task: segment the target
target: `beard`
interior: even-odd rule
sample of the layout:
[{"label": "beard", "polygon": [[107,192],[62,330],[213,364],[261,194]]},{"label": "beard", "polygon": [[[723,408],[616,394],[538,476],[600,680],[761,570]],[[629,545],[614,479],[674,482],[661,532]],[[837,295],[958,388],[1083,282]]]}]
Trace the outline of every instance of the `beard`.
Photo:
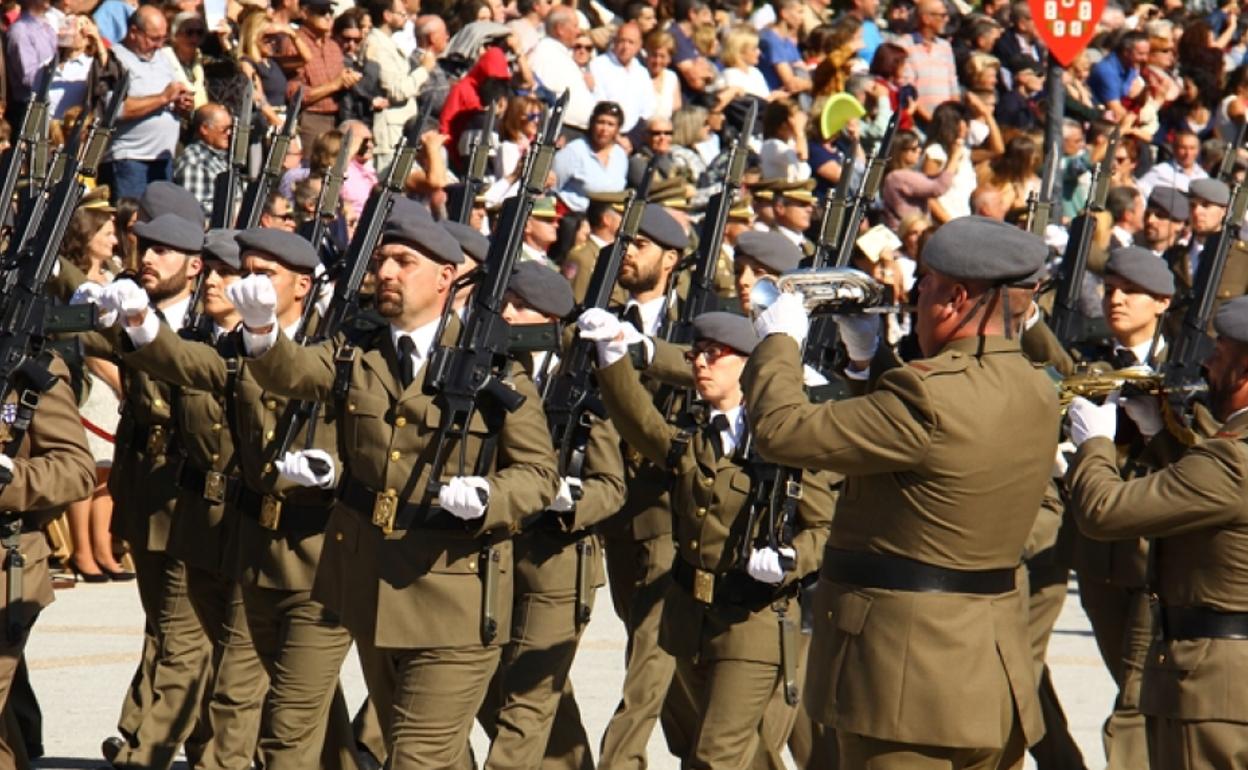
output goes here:
[{"label": "beard", "polygon": [[188,269],[189,257],[183,261],[179,270],[169,277],[162,279],[156,272],[145,269],[140,273],[140,282],[153,304],[158,304],[176,296],[188,288]]},{"label": "beard", "polygon": [[617,280],[620,286],[634,295],[652,291],[657,288],[661,279],[661,270],[659,261],[655,260],[648,270],[644,267],[639,265],[631,269],[622,270]]}]

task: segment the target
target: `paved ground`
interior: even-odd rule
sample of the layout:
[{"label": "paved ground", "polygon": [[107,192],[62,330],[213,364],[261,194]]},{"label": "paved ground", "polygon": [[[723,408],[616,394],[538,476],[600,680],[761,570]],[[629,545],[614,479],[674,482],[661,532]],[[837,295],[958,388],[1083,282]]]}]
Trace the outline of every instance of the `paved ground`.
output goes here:
[{"label": "paved ground", "polygon": [[[31,676],[44,711],[44,740],[47,756],[37,767],[71,770],[99,767],[99,742],[114,731],[121,696],[133,672],[141,645],[141,614],[134,583],[79,587],[58,593],[56,602],[41,617],[28,647]],[[1100,663],[1092,636],[1073,589],[1057,627],[1050,650],[1050,664],[1075,737],[1083,751],[1090,770],[1104,766],[1098,728],[1113,700],[1113,685]],[[573,672],[579,702],[591,736],[598,739],[615,705],[622,673],[623,629],[613,614],[606,595],[599,597],[594,618],[587,630]],[[343,674],[344,688],[353,707],[364,698],[364,686],[353,656]],[[659,770],[679,767],[668,754],[657,734],[650,744],[650,766]],[[484,755],[484,743],[479,732],[473,738],[479,757]]]}]

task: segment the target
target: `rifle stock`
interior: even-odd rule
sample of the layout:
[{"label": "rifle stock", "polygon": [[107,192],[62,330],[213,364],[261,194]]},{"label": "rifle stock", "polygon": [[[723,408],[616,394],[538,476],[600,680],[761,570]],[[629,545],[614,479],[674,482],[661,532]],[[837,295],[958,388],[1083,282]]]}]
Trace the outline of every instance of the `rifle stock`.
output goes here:
[{"label": "rifle stock", "polygon": [[280,132],[273,136],[266,153],[260,174],[246,188],[236,223],[237,229],[243,230],[258,226],[265,206],[273,190],[278,189],[283,172],[285,159],[298,128],[298,117],[302,108],[304,92],[301,87],[296,93],[286,115],[284,124]]},{"label": "rifle stock", "polygon": [[467,172],[463,183],[464,187],[463,196],[452,219],[463,224],[469,224],[474,199],[479,189],[483,187],[488,159],[493,142],[493,137],[496,118],[496,110],[493,104],[486,109],[487,114],[485,126],[474,144],[468,161]]},{"label": "rifle stock", "polygon": [[894,112],[883,137],[873,150],[860,188],[854,197],[840,241],[835,264],[836,267],[847,267],[851,260],[853,248],[867,207],[873,203],[878,195],[887,164],[892,154],[892,148],[899,120],[899,112]]},{"label": "rifle stock", "polygon": [[214,229],[226,228],[235,221],[234,208],[240,185],[240,180],[246,173],[253,115],[253,86],[248,78],[239,110],[233,121],[233,129],[227,156],[228,162],[227,169],[219,174],[214,181],[214,193],[210,227]]}]

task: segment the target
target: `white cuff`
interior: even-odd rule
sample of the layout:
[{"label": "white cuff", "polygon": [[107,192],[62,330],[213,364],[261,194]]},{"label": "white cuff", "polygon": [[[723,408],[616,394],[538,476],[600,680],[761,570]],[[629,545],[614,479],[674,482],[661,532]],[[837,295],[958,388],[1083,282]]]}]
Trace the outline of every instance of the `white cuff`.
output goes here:
[{"label": "white cuff", "polygon": [[275,322],[267,334],[257,334],[249,331],[244,324],[242,335],[247,356],[258,357],[269,351],[277,341],[278,329]]},{"label": "white cuff", "polygon": [[644,350],[645,360],[646,367],[653,363],[655,356],[655,342],[649,337],[643,337],[641,341]]},{"label": "white cuff", "polygon": [[1041,319],[1041,313],[1035,302],[1032,301],[1029,312],[1023,323],[1023,331],[1030,331]]},{"label": "white cuff", "polygon": [[143,323],[138,326],[124,326],[126,332],[136,349],[144,347],[154,341],[160,330],[160,321],[154,311],[150,310],[145,313]]},{"label": "white cuff", "polygon": [[629,347],[627,343],[621,340],[613,340],[604,342],[600,341],[597,345],[600,367],[608,367],[628,356]]},{"label": "white cuff", "polygon": [[857,381],[866,381],[869,377],[870,371],[870,367],[860,370],[853,369],[851,364],[845,368],[843,373],[846,379]]}]

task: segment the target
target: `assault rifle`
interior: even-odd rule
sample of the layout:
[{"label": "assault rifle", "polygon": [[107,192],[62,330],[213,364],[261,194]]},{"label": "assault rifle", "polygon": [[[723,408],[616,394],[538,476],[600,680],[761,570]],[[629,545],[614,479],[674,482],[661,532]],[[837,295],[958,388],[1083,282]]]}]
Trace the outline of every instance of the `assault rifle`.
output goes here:
[{"label": "assault rifle", "polygon": [[872,152],[860,187],[855,195],[847,216],[845,226],[839,242],[839,248],[834,267],[849,267],[853,248],[858,236],[858,232],[867,207],[873,204],[878,196],[887,164],[891,156],[900,113],[894,112],[883,136]]},{"label": "assault rifle", "polygon": [[246,188],[236,224],[237,229],[243,230],[258,226],[261,215],[273,191],[278,190],[284,169],[284,164],[289,148],[297,133],[299,115],[301,111],[304,97],[304,90],[299,87],[288,109],[284,124],[280,132],[274,135],[268,146],[260,174]]},{"label": "assault rifle", "polygon": [[834,191],[825,197],[823,212],[818,230],[816,249],[810,266],[817,269],[830,263],[835,255],[839,253],[839,244],[850,202],[851,193],[850,189],[853,175],[848,163],[842,166],[842,172]]},{"label": "assault rifle", "polygon": [[[44,124],[47,111],[48,94],[56,63],[49,61],[36,76],[37,88],[17,133],[17,139],[5,153],[0,164],[0,200],[5,214],[10,213],[19,180],[34,156],[34,149],[45,129]],[[28,186],[26,191],[21,197],[22,201],[13,219],[14,226],[10,231],[10,238],[22,230],[31,212],[30,202],[38,191],[34,187],[33,174],[27,174]],[[13,246],[10,241],[9,247],[11,255]]]},{"label": "assault rifle", "polygon": [[484,185],[486,167],[493,142],[494,127],[496,120],[496,108],[491,103],[486,110],[486,121],[484,126],[473,145],[468,161],[466,174],[463,183],[463,196],[452,218],[456,222],[468,225],[476,194]]},{"label": "assault rifle", "polygon": [[246,83],[238,113],[233,120],[233,126],[228,153],[228,166],[226,170],[218,174],[214,181],[213,204],[209,227],[216,229],[229,228],[235,221],[234,210],[240,188],[240,182],[245,177],[247,170],[253,112],[253,87],[249,78]]}]

